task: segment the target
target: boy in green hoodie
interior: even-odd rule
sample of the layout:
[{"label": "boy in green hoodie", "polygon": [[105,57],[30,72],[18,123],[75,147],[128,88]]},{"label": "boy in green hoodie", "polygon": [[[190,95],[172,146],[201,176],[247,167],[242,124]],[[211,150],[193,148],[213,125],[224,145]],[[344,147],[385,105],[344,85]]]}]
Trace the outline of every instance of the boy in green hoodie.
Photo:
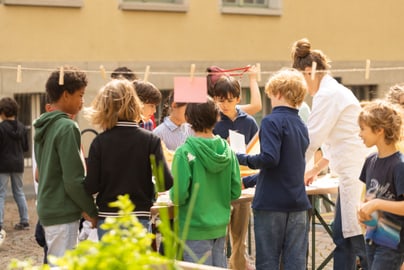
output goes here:
[{"label": "boy in green hoodie", "polygon": [[39,219],[44,228],[46,241],[48,248],[48,255],[59,257],[63,256],[66,250],[73,249],[77,244],[79,224],[79,220],[82,216],[96,226],[97,210],[92,197],[86,193],[83,183],[85,174],[84,160],[81,149],[81,140],[80,131],[76,122],[71,119],[68,115],[76,115],[81,109],[83,105],[83,96],[88,82],[85,73],[74,67],[64,66],[63,80],[59,80],[60,72],[56,70],[50,74],[46,84],[46,92],[54,110],[43,114],[34,123],[35,132],[34,141],[35,157],[37,164],[39,175],[37,206],[37,211]]},{"label": "boy in green hoodie", "polygon": [[[185,115],[187,121],[195,132],[195,136],[188,137],[185,143],[176,150],[172,165],[172,174],[174,178],[174,184],[170,191],[171,200],[179,207],[178,216],[175,217],[179,225],[179,237],[186,239],[186,244],[194,254],[184,253],[183,260],[193,262],[200,260],[204,255],[209,254],[203,264],[226,268],[225,243],[226,229],[230,219],[231,201],[237,199],[241,193],[241,186],[239,166],[235,155],[225,140],[213,134],[212,131],[219,117],[219,109],[210,97],[206,103],[192,103],[188,104]],[[186,224],[187,215],[190,215],[190,223]],[[189,230],[187,235],[183,235],[185,230]],[[195,200],[195,204],[191,205],[191,200]]]}]

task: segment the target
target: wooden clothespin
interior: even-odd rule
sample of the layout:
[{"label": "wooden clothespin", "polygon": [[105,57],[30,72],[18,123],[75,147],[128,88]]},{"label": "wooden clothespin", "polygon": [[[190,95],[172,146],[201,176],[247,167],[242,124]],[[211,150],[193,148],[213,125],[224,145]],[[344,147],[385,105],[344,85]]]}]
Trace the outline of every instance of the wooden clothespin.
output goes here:
[{"label": "wooden clothespin", "polygon": [[311,80],[314,80],[315,79],[317,64],[317,62],[313,61],[312,64],[311,76]]},{"label": "wooden clothespin", "polygon": [[365,80],[368,80],[370,76],[370,63],[371,65],[370,59],[368,59],[366,60],[365,73]]},{"label": "wooden clothespin", "polygon": [[150,72],[150,67],[151,66],[147,65],[145,71],[143,81],[146,82],[148,81],[148,77]]},{"label": "wooden clothespin", "polygon": [[191,83],[193,80],[196,66],[195,64],[191,64],[190,73],[190,77]]},{"label": "wooden clothespin", "polygon": [[17,68],[17,72],[16,81],[17,83],[21,83],[22,81],[22,76],[21,65],[18,65]]},{"label": "wooden clothespin", "polygon": [[60,67],[59,76],[59,85],[64,85],[64,67],[62,66]]},{"label": "wooden clothespin", "polygon": [[257,81],[260,82],[261,80],[261,67],[260,63],[256,63],[257,73]]},{"label": "wooden clothespin", "polygon": [[100,68],[101,75],[104,80],[107,80],[106,71],[104,66],[102,65],[101,64],[99,68]]}]

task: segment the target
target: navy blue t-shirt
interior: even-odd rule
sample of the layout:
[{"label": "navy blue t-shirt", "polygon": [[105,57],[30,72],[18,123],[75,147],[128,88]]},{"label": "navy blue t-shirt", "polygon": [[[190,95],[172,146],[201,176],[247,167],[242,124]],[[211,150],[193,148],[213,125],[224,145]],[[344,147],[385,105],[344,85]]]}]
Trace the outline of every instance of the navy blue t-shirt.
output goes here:
[{"label": "navy blue t-shirt", "polygon": [[[366,159],[359,179],[366,184],[366,195],[368,199],[376,198],[393,201],[400,201],[404,200],[404,155],[399,152],[394,153],[394,154],[384,158],[379,158],[377,153],[372,154]],[[384,217],[393,223],[401,225],[400,239],[403,239],[404,235],[404,217],[385,212],[383,212]],[[404,250],[404,244],[402,240],[400,240],[399,250]]]},{"label": "navy blue t-shirt", "polygon": [[221,119],[216,124],[213,130],[213,134],[221,136],[220,137],[227,140],[229,136],[229,130],[232,130],[244,135],[245,137],[245,144],[247,145],[258,131],[258,126],[254,118],[241,110],[237,108],[237,115],[235,120],[233,121],[222,113],[220,113]]}]

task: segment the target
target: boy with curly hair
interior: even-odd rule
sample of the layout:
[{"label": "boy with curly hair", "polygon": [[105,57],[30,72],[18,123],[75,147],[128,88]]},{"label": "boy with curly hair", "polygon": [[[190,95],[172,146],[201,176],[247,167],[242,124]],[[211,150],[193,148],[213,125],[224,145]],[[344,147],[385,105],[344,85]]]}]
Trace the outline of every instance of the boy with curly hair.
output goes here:
[{"label": "boy with curly hair", "polygon": [[76,115],[81,109],[83,105],[83,98],[87,84],[86,74],[75,67],[65,66],[64,71],[63,83],[59,80],[60,74],[59,70],[52,72],[46,83],[46,91],[54,111],[43,113],[34,123],[35,132],[34,141],[34,147],[39,176],[37,204],[37,211],[39,219],[44,228],[46,243],[48,247],[48,255],[59,257],[63,256],[66,250],[73,249],[77,244],[78,239],[79,221],[82,216],[96,226],[97,210],[93,199],[85,190],[83,185],[85,174],[84,158],[81,151],[81,137],[79,128],[76,122],[71,119],[68,115]]},{"label": "boy with curly hair", "polygon": [[360,136],[367,147],[377,146],[377,152],[368,156],[365,162],[360,176],[360,180],[366,183],[366,195],[365,200],[358,211],[358,215],[359,221],[367,225],[366,236],[366,251],[369,265],[369,269],[390,269],[398,270],[403,262],[404,252],[403,232],[404,222],[404,155],[398,150],[397,143],[400,139],[401,134],[402,118],[400,108],[394,105],[384,101],[375,101],[365,104],[359,116],[358,120],[360,128]]}]

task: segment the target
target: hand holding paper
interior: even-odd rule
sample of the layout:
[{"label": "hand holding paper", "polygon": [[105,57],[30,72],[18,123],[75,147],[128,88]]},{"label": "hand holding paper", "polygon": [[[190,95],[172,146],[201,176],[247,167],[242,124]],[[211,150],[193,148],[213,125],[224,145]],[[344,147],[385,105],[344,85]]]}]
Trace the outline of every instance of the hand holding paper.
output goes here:
[{"label": "hand holding paper", "polygon": [[232,130],[229,130],[229,136],[230,146],[235,153],[240,153],[245,154],[246,152],[245,137],[244,135]]}]

